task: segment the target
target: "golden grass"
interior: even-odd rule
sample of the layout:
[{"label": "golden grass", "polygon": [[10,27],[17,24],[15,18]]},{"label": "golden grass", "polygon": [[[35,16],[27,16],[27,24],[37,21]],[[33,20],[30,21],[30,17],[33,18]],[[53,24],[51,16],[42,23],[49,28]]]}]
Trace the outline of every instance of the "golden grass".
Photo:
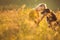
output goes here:
[{"label": "golden grass", "polygon": [[[50,28],[48,28],[48,25],[46,21],[46,18],[44,18],[39,25],[39,26],[36,26],[34,22],[29,20],[29,13],[31,9],[27,8],[27,9],[19,9],[17,12],[16,10],[3,11],[3,12],[0,11],[0,40],[60,40],[60,34],[59,33],[57,33],[55,31]],[[57,14],[58,15],[58,14]],[[57,16],[58,17],[58,16]],[[56,33],[56,34],[55,33]],[[57,35],[56,34],[57,34]],[[56,35],[56,36],[55,35]]]}]

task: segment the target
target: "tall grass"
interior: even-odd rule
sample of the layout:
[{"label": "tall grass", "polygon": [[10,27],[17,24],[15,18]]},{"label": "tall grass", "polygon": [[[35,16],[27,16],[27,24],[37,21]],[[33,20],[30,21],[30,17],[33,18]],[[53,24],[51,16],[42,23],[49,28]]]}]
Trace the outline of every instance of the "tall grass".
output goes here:
[{"label": "tall grass", "polygon": [[46,18],[43,19],[39,25],[40,26],[36,26],[34,22],[29,20],[29,12],[32,10],[30,8],[26,8],[26,9],[12,10],[8,10],[1,12],[0,10],[0,40],[60,40],[60,34],[58,32],[56,36],[55,35],[56,32],[50,28],[48,28],[48,25],[46,21]]}]

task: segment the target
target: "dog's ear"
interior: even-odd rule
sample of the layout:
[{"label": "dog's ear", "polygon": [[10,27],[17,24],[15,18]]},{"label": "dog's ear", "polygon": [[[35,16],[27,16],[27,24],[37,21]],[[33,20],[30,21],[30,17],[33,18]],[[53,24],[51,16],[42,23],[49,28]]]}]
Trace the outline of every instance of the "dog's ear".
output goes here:
[{"label": "dog's ear", "polygon": [[50,10],[48,9],[44,9],[42,13],[40,14],[50,13]]},{"label": "dog's ear", "polygon": [[45,12],[50,13],[50,10],[49,9],[45,9]]}]

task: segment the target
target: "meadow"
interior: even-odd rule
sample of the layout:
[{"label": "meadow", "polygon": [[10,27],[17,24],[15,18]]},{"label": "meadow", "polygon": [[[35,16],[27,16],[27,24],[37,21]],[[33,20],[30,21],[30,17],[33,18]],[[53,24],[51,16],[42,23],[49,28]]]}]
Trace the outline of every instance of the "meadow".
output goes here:
[{"label": "meadow", "polygon": [[[60,40],[60,30],[59,29],[56,31],[55,31],[48,27],[48,25],[46,21],[46,18],[43,19],[39,24],[39,26],[36,26],[34,22],[29,20],[29,12],[32,10],[29,8],[23,9],[19,8],[18,10],[12,9],[13,10],[8,10],[0,11],[0,40]],[[60,19],[60,11],[58,11],[57,13],[56,11],[57,18]]]}]

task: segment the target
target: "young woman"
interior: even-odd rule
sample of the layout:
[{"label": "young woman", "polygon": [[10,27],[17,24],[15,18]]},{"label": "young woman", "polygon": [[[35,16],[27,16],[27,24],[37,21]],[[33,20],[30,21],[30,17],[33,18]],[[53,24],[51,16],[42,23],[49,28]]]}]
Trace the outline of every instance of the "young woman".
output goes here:
[{"label": "young woman", "polygon": [[44,9],[48,9],[47,8],[46,4],[42,3],[40,4],[36,7],[37,8],[32,9],[30,13],[29,14],[29,19],[33,21],[38,25],[40,20],[41,20],[41,19],[43,15],[40,13],[43,12]]}]

